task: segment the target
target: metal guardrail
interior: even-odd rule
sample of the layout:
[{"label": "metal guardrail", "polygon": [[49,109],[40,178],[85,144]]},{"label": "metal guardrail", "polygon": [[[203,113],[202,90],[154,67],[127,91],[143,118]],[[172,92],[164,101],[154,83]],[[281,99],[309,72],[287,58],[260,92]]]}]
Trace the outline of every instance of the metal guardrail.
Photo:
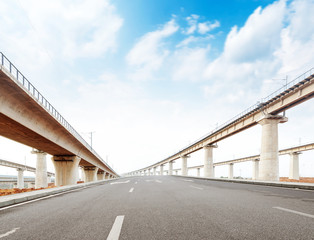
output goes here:
[{"label": "metal guardrail", "polygon": [[49,102],[34,86],[15,66],[2,52],[0,52],[1,60],[1,65],[8,71],[9,71],[12,76],[23,88],[28,93],[53,117],[67,130],[78,140],[98,158],[104,163],[106,163],[106,166],[114,173],[115,173],[113,170],[96,152],[83,138],[62,116]]}]

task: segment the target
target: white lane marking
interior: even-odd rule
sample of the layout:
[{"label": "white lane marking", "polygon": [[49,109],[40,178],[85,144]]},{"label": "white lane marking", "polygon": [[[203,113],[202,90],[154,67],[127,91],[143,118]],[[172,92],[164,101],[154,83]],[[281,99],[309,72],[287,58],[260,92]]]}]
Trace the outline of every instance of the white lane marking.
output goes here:
[{"label": "white lane marking", "polygon": [[193,180],[182,180],[188,182],[193,182]]},{"label": "white lane marking", "polygon": [[155,180],[146,180],[144,181],[149,182],[153,181]]},{"label": "white lane marking", "polygon": [[162,181],[156,180],[154,180],[158,183],[162,183]]},{"label": "white lane marking", "polygon": [[284,208],[278,207],[273,207],[273,208],[284,211],[293,213],[304,216],[312,218],[314,218],[314,215],[309,214],[305,213],[292,210]]},{"label": "white lane marking", "polygon": [[110,183],[111,185],[114,184],[118,184],[127,183],[131,181],[129,180],[128,180],[124,182],[114,182]]},{"label": "white lane marking", "polygon": [[137,184],[137,182],[134,183]]},{"label": "white lane marking", "polygon": [[120,235],[121,230],[124,219],[124,215],[120,215],[122,216],[117,216],[110,232],[107,238],[107,240],[118,240]]},{"label": "white lane marking", "polygon": [[203,190],[203,188],[198,187],[190,185],[190,187],[201,190]]},{"label": "white lane marking", "polygon": [[133,192],[134,188],[131,188],[129,191],[130,193]]},{"label": "white lane marking", "polygon": [[27,201],[20,203],[5,207],[1,208],[0,207],[0,211],[11,208],[23,205],[34,202],[42,200],[53,197],[64,194],[80,190],[87,188],[89,187],[84,187],[82,188],[76,189],[68,191],[55,194],[54,194],[47,196],[39,198],[32,200]]},{"label": "white lane marking", "polygon": [[0,235],[0,238],[6,237],[16,232],[16,230],[21,229],[19,228],[16,228],[12,229],[13,230],[7,232],[7,233]]}]

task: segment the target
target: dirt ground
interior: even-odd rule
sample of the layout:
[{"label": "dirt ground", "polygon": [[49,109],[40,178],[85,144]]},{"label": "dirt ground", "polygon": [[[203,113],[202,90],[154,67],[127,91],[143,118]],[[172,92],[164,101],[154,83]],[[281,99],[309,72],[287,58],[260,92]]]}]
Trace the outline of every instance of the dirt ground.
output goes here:
[{"label": "dirt ground", "polygon": [[285,182],[297,182],[310,183],[314,183],[314,178],[306,177],[300,177],[300,180],[289,179],[288,177],[280,177],[280,181]]},{"label": "dirt ground", "polygon": [[38,188],[40,189],[30,188],[20,189],[16,188],[10,189],[0,189],[0,196],[4,196],[18,193],[29,192],[43,189],[47,189],[55,187],[54,185],[51,185],[46,188]]}]

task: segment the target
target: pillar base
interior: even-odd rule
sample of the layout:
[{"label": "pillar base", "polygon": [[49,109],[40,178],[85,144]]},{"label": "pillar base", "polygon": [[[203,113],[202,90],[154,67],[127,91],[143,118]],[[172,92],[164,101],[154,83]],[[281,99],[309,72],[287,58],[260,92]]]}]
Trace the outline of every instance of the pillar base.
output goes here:
[{"label": "pillar base", "polygon": [[55,177],[55,185],[58,186],[73,185],[77,183],[78,177],[78,166],[81,159],[82,158],[80,158],[76,156],[53,156],[52,159],[54,164],[56,176]]}]

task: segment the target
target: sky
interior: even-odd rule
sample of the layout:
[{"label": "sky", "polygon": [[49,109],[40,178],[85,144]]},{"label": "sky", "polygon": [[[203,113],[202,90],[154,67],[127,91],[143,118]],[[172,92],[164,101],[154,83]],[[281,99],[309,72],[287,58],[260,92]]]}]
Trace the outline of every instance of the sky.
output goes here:
[{"label": "sky", "polygon": [[[120,174],[148,166],[169,156],[244,110],[284,85],[286,77],[289,82],[314,66],[314,0],[281,1],[247,0],[214,1],[208,0],[132,0],[82,0],[78,1],[0,0],[0,49],[77,131],[90,143],[88,132],[93,132],[93,148]],[[279,149],[314,141],[314,102],[311,100],[285,112],[290,121],[279,126]],[[214,162],[259,154],[261,142],[261,126],[256,126],[220,142],[214,152]],[[0,137],[0,158],[35,166],[35,156],[30,153],[31,148]],[[314,176],[314,152],[306,152],[300,156],[300,176]],[[250,176],[250,163],[235,164],[235,175]],[[203,150],[191,155],[188,166],[203,164]],[[280,158],[280,176],[287,176],[289,158],[285,156]],[[15,170],[0,167],[0,174],[16,174]],[[216,176],[228,175],[224,166],[216,170]],[[48,170],[53,171],[53,166],[48,156]],[[178,159],[174,167],[181,167]]]}]

